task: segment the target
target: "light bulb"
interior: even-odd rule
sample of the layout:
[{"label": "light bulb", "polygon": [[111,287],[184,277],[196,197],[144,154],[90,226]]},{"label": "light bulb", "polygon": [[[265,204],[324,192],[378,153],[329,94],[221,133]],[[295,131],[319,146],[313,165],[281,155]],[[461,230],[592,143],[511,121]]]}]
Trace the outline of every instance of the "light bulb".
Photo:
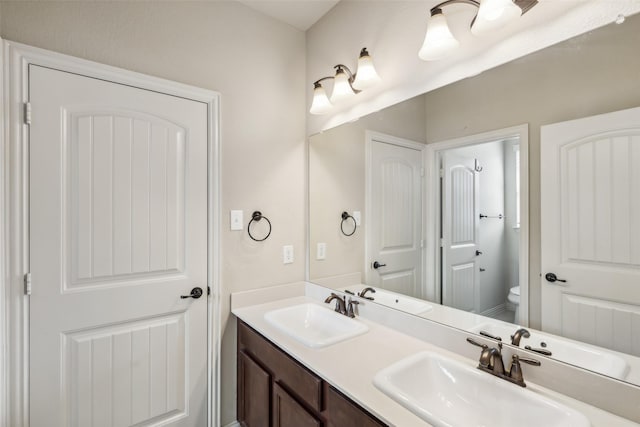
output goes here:
[{"label": "light bulb", "polygon": [[489,31],[502,27],[510,21],[522,15],[522,9],[511,0],[481,0],[478,13],[472,26],[471,31],[473,35],[480,35]]},{"label": "light bulb", "polygon": [[357,70],[354,81],[352,85],[354,89],[363,90],[371,87],[377,84],[380,80],[380,78],[376,71],[371,57],[365,47],[361,51],[358,61]]},{"label": "light bulb", "polygon": [[440,59],[445,56],[447,52],[459,46],[459,42],[455,38],[448,27],[446,19],[441,9],[434,9],[429,21],[423,45],[418,54],[421,59],[427,61]]},{"label": "light bulb", "polygon": [[314,83],[314,92],[312,104],[310,109],[310,113],[318,115],[327,113],[331,110],[332,106],[330,102],[324,89],[320,83]]}]

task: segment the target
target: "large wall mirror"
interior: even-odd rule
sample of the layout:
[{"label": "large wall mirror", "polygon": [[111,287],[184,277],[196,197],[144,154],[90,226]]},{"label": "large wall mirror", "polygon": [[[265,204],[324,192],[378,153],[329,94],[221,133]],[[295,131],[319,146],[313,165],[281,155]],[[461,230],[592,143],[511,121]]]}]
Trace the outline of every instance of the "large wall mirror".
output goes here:
[{"label": "large wall mirror", "polygon": [[469,78],[416,97],[309,138],[309,281],[354,294],[364,294],[363,298],[472,332],[501,337],[504,342],[617,379],[640,385],[640,54],[640,15],[628,17],[624,23],[608,25]]}]

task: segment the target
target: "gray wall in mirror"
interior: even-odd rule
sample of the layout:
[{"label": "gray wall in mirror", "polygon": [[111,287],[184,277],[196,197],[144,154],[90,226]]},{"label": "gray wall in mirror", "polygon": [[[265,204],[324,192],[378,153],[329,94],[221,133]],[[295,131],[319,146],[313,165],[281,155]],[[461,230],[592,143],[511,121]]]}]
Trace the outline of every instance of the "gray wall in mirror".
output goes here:
[{"label": "gray wall in mirror", "polygon": [[[365,255],[364,227],[360,227],[353,237],[345,237],[340,232],[340,211],[363,211],[363,223],[367,220],[364,203],[365,179],[365,131],[370,130],[409,139],[427,144],[523,124],[529,124],[529,295],[530,327],[539,328],[542,311],[540,297],[540,176],[544,169],[540,162],[540,127],[544,125],[640,106],[640,15],[628,17],[623,25],[613,24],[579,36],[483,73],[411,99],[360,119],[311,137],[309,148],[310,235],[309,276],[310,281],[351,273],[359,273],[364,281]],[[317,242],[327,243],[327,259],[316,261]]]}]

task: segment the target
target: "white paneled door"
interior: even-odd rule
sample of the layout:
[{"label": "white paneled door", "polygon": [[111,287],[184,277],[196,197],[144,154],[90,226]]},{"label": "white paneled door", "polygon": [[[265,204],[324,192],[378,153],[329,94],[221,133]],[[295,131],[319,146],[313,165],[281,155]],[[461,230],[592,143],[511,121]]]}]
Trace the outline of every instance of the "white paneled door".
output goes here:
[{"label": "white paneled door", "polygon": [[442,293],[444,305],[472,312],[479,312],[479,269],[477,262],[479,243],[479,188],[478,173],[475,169],[475,159],[456,155],[448,152],[443,154],[442,165],[442,279],[443,286]]},{"label": "white paneled door", "polygon": [[368,263],[366,283],[396,292],[415,297],[423,297],[422,224],[422,188],[421,183],[422,157],[421,144],[404,141],[404,145],[393,144],[399,139],[380,136],[371,140],[369,169],[370,231],[368,235]]},{"label": "white paneled door", "polygon": [[542,326],[544,330],[597,345],[640,356],[640,107],[627,110],[545,126],[541,130],[541,144],[542,310]]},{"label": "white paneled door", "polygon": [[[33,113],[30,129],[30,268],[32,275],[32,294],[30,300],[30,426],[35,427],[68,426],[80,427],[152,425],[206,426],[207,414],[207,107],[204,103],[39,66],[29,66],[29,95]],[[180,298],[199,286],[204,291],[202,298]]]}]

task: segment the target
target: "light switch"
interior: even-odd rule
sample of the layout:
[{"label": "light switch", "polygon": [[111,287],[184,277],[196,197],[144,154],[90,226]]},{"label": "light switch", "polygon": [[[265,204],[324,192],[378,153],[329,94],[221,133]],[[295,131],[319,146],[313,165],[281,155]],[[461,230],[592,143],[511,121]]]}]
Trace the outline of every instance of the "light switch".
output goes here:
[{"label": "light switch", "polygon": [[317,252],[316,259],[319,260],[324,260],[326,257],[326,243],[317,243]]},{"label": "light switch", "polygon": [[361,224],[361,212],[359,211],[354,211],[352,215],[355,221],[357,227],[358,225],[358,228]]},{"label": "light switch", "polygon": [[243,230],[243,211],[241,210],[231,210],[230,213],[230,229],[233,231]]},{"label": "light switch", "polygon": [[294,262],[294,247],[291,245],[286,245],[284,246],[283,247],[283,264],[289,264]]}]

